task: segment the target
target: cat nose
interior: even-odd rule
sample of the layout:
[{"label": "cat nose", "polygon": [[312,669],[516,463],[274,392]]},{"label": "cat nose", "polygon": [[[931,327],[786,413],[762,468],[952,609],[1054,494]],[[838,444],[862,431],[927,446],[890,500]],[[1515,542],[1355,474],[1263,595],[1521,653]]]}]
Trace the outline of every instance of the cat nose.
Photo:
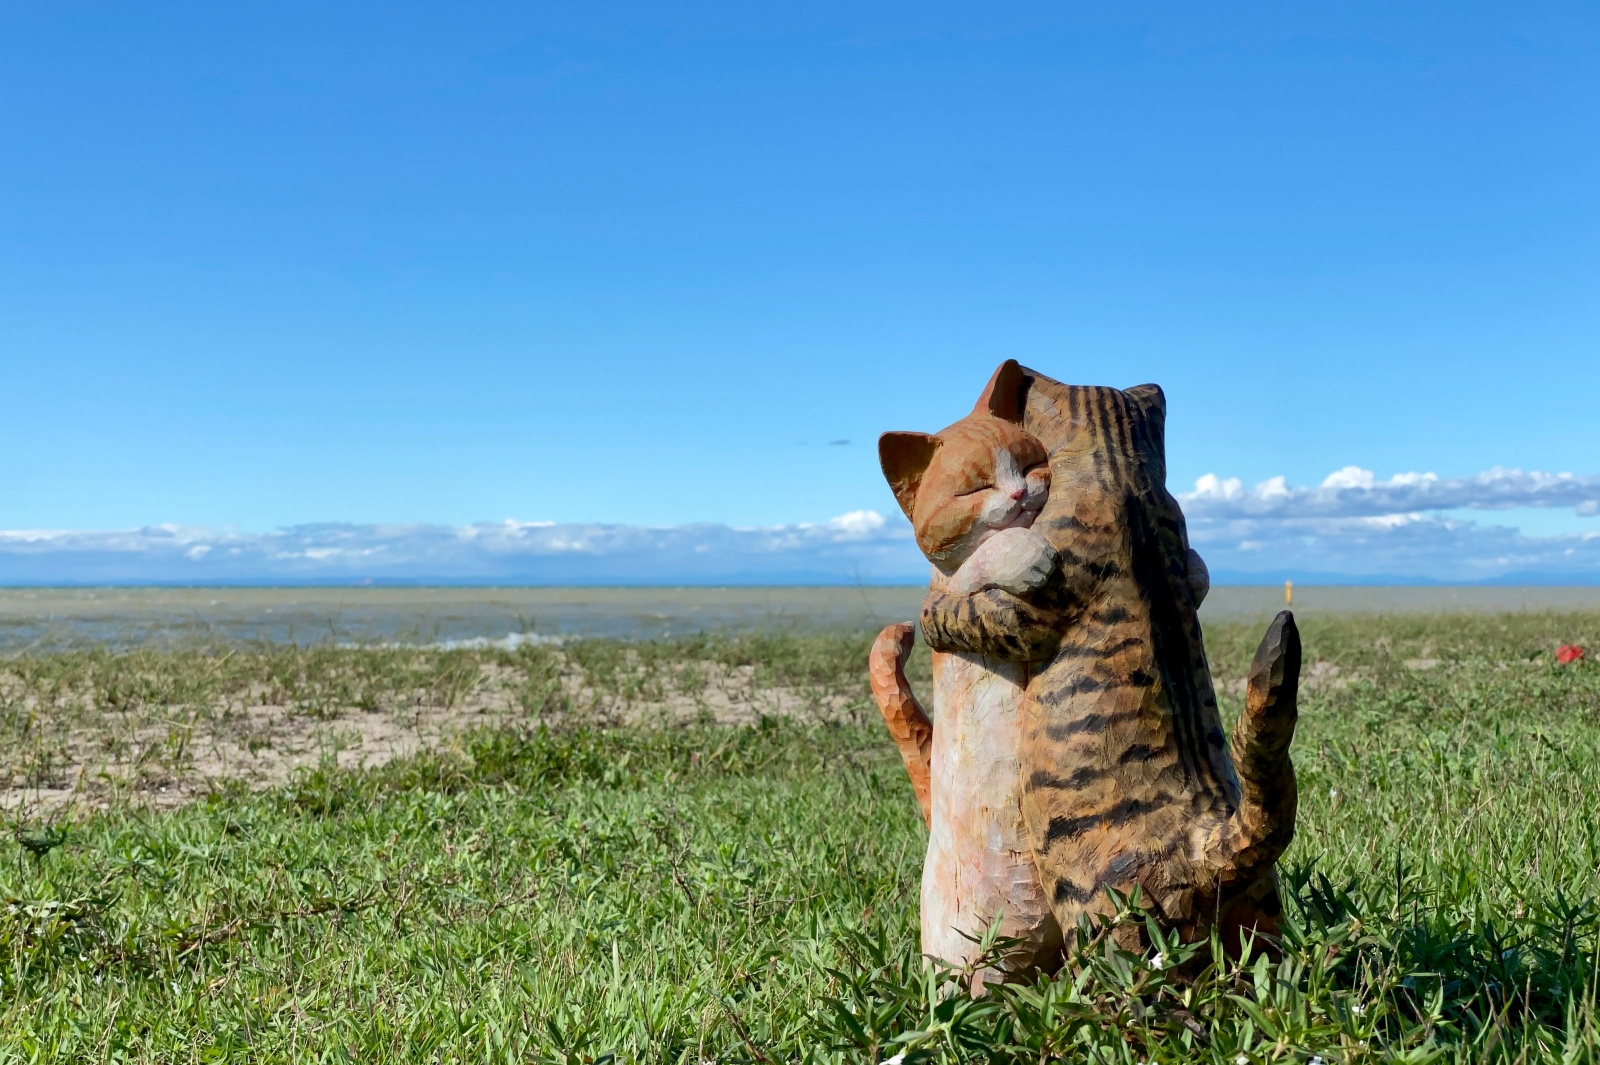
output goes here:
[{"label": "cat nose", "polygon": [[1026,493],[1026,488],[1017,488],[1010,493],[1010,497],[1014,500],[1021,500]]}]

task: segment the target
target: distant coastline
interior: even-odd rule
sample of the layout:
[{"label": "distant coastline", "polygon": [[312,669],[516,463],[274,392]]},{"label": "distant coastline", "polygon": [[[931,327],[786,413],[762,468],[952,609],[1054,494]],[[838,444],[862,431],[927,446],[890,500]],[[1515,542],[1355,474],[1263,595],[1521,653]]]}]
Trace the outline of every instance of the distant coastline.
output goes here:
[{"label": "distant coastline", "polygon": [[[766,575],[749,579],[661,580],[638,579],[557,581],[547,579],[423,577],[410,578],[324,579],[121,579],[0,578],[0,590],[171,589],[696,589],[809,588],[906,588],[926,586],[926,575],[888,579],[858,580],[839,575],[801,574],[791,578]],[[1478,581],[1445,581],[1406,576],[1367,576],[1287,572],[1281,575],[1239,574],[1212,575],[1212,589],[1281,589],[1287,579],[1297,588],[1496,589],[1600,589],[1600,574],[1577,574],[1561,580],[1542,574],[1515,574]]]},{"label": "distant coastline", "polygon": [[[0,653],[49,648],[195,643],[414,644],[499,643],[592,636],[645,639],[718,631],[803,629],[867,629],[917,617],[923,590],[918,585],[568,586],[392,586],[41,586],[0,588]],[[1600,586],[1412,585],[1317,585],[1296,580],[1292,607],[1300,615],[1491,613],[1504,612],[1600,612]],[[1214,587],[1202,611],[1202,619],[1221,621],[1266,619],[1284,606],[1282,584]]]}]

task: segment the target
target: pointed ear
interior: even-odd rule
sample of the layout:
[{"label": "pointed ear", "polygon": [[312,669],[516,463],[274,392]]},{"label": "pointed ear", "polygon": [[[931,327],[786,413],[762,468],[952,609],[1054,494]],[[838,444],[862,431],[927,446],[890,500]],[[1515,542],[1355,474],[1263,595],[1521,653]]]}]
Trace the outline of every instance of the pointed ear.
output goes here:
[{"label": "pointed ear", "polygon": [[939,445],[939,440],[932,435],[914,432],[888,432],[881,436],[879,442],[880,466],[902,510],[908,519],[912,518],[917,493],[921,480]]},{"label": "pointed ear", "polygon": [[974,409],[974,413],[986,413],[1005,420],[1021,424],[1025,401],[1026,382],[1020,366],[1015,359],[1003,362],[995,371]]},{"label": "pointed ear", "polygon": [[1152,446],[1160,453],[1157,455],[1164,469],[1164,434],[1166,411],[1165,397],[1161,388],[1155,384],[1144,384],[1125,390],[1125,394],[1131,399],[1144,415],[1144,420]]},{"label": "pointed ear", "polygon": [[1132,398],[1147,415],[1164,420],[1166,412],[1166,405],[1163,390],[1157,385],[1152,383],[1139,385],[1126,390],[1126,394]]}]

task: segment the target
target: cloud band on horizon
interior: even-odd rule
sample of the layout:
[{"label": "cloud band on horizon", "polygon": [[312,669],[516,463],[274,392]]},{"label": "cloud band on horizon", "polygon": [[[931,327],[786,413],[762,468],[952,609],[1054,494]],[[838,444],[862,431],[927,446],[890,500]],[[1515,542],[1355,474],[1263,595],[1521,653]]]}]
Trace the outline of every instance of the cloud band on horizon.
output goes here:
[{"label": "cloud band on horizon", "polygon": [[1328,475],[1316,488],[1290,488],[1281,475],[1261,482],[1247,492],[1238,478],[1222,479],[1211,473],[1198,478],[1194,492],[1177,494],[1188,519],[1350,517],[1377,516],[1445,509],[1505,509],[1513,507],[1571,507],[1583,515],[1600,514],[1600,475],[1554,474],[1496,467],[1471,477],[1443,479],[1432,473],[1401,473],[1380,482],[1371,471],[1350,465]]},{"label": "cloud band on horizon", "polygon": [[[464,525],[319,523],[261,532],[167,525],[120,531],[0,531],[0,583],[345,583],[358,581],[571,584],[908,583],[926,579],[927,567],[902,516],[859,510],[822,522],[745,529],[710,523],[666,527],[513,521]],[[1600,513],[1600,477],[1495,468],[1470,478],[1443,479],[1431,474],[1400,474],[1380,482],[1370,471],[1346,466],[1314,488],[1292,488],[1279,476],[1246,491],[1239,480],[1202,476],[1192,492],[1179,494],[1192,536],[1218,583],[1251,583],[1292,578],[1303,581],[1600,583],[1600,528],[1546,538],[1437,512],[1567,506],[1584,515]]]}]

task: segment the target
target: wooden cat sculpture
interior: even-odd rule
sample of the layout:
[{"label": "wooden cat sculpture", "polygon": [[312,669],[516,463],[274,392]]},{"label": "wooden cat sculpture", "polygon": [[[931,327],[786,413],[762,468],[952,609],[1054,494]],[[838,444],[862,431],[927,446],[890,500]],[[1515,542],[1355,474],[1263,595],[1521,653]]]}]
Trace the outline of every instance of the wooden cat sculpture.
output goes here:
[{"label": "wooden cat sculpture", "polygon": [[[869,672],[886,721],[902,750],[930,830],[921,893],[922,952],[963,968],[979,954],[976,939],[1000,916],[1002,936],[1020,941],[1005,961],[1008,972],[1055,967],[1061,955],[1062,935],[1037,874],[1020,811],[1021,711],[1029,667],[960,648],[934,654],[934,729],[904,682],[903,661],[911,646],[913,625],[886,628],[875,645]],[[962,595],[993,587],[1029,596],[1053,574],[1058,562],[1048,542],[1029,529],[1047,500],[1050,482],[1046,448],[1022,428],[1015,373],[987,388],[970,415],[937,434],[889,433],[880,440],[880,455],[895,492],[913,522],[919,545],[934,564],[941,587]],[[973,973],[978,986],[995,975],[986,970]]]},{"label": "wooden cat sculpture", "polygon": [[[873,690],[920,793],[930,795],[930,852],[923,885],[923,948],[941,941],[940,921],[980,918],[996,902],[989,881],[1018,884],[1026,857],[1037,882],[1017,888],[1005,911],[1029,924],[1041,892],[1059,929],[1073,930],[1081,913],[1106,912],[1108,887],[1128,894],[1135,886],[1157,922],[1192,941],[1219,927],[1230,944],[1245,929],[1275,933],[1281,912],[1274,864],[1292,838],[1297,791],[1288,749],[1295,725],[1300,646],[1292,616],[1284,611],[1272,622],[1249,672],[1245,708],[1228,747],[1222,729],[1196,614],[1208,584],[1203,565],[1189,546],[1181,511],[1164,486],[1164,398],[1154,385],[1127,390],[1062,384],[1009,362],[997,369],[981,404],[995,417],[1018,414],[1022,431],[1049,453],[1049,499],[1026,531],[1054,552],[1049,556],[1017,542],[1018,532],[1007,530],[983,539],[968,558],[983,575],[937,567],[921,617],[925,638],[936,653],[935,718],[931,727],[905,683],[902,663],[911,646],[910,625],[891,626],[878,636],[871,662]],[[1014,682],[1021,691],[1014,727],[1017,779],[1007,789],[962,778],[974,738],[955,726],[979,703],[942,680],[955,660]],[[887,478],[919,533],[949,488],[934,472],[938,455],[964,435],[945,430],[926,457],[889,433],[880,449]],[[1023,844],[994,871],[950,878],[934,867],[934,844],[977,861],[996,844],[992,826],[1020,824]],[[997,750],[1010,740],[1003,728],[978,740],[980,750]],[[1031,955],[1005,967],[1015,973],[1050,962]],[[1117,933],[1135,948],[1143,930],[1132,921]],[[953,838],[940,843],[941,792],[948,792],[943,819]]]}]

